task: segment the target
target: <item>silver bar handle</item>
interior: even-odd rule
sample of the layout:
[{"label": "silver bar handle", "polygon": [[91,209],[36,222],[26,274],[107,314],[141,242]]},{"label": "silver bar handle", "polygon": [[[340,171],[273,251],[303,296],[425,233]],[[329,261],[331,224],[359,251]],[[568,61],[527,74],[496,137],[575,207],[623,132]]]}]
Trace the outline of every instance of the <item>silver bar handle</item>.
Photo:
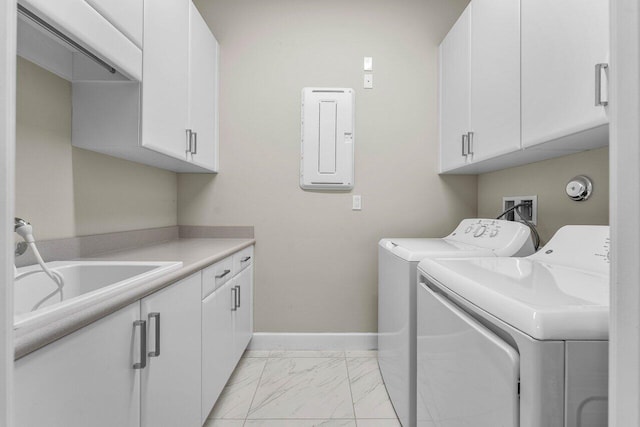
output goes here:
[{"label": "silver bar handle", "polygon": [[246,257],[242,259],[241,258],[241,263],[243,263],[249,261],[251,258],[251,256],[248,256]]},{"label": "silver bar handle", "polygon": [[190,152],[193,154],[197,154],[197,132],[192,132],[193,138],[193,151]]},{"label": "silver bar handle", "polygon": [[187,153],[191,153],[192,137],[192,130],[190,129],[186,129],[186,146],[185,150]]},{"label": "silver bar handle", "polygon": [[237,307],[241,307],[241,287],[238,285],[236,285],[235,288],[237,288],[236,296],[237,298]]},{"label": "silver bar handle", "polygon": [[607,106],[609,101],[602,101],[602,71],[608,69],[608,63],[600,63],[595,65],[595,106]]},{"label": "silver bar handle", "polygon": [[156,357],[160,356],[160,312],[153,312],[148,315],[149,323],[151,323],[151,318],[155,319],[155,350],[148,353],[148,357]]},{"label": "silver bar handle", "polygon": [[238,288],[234,287],[231,289],[232,295],[232,306],[231,311],[237,311],[237,289]]},{"label": "silver bar handle", "polygon": [[468,143],[467,150],[468,154],[474,155],[474,148],[473,144],[474,138],[474,132],[468,132],[467,145]]},{"label": "silver bar handle", "polygon": [[140,362],[133,364],[133,369],[144,369],[146,366],[147,349],[146,344],[147,344],[146,331],[146,320],[138,320],[133,322],[134,332],[136,327],[140,327]]},{"label": "silver bar handle", "polygon": [[462,137],[462,156],[466,156],[469,154],[468,151],[468,134],[463,134]]},{"label": "silver bar handle", "polygon": [[232,271],[228,269],[225,269],[223,273],[219,275],[216,275],[215,278],[218,279],[224,278],[226,276]]}]

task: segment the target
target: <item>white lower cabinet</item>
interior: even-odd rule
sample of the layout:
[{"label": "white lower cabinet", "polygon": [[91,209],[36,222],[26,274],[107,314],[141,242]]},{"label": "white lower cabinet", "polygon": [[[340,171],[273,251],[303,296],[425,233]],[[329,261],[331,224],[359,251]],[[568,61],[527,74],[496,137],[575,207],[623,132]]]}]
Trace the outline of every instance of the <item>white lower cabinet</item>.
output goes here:
[{"label": "white lower cabinet", "polygon": [[83,427],[201,427],[253,336],[253,247],[249,247],[209,267],[127,306],[16,361],[14,386],[15,418],[17,426]]},{"label": "white lower cabinet", "polygon": [[[210,412],[250,341],[253,334],[253,246],[233,255],[233,271],[236,275],[231,279],[212,293],[203,295],[202,308],[202,408],[201,421],[204,422]],[[213,289],[206,283],[215,279],[214,275],[204,275],[203,280],[203,289]]]},{"label": "white lower cabinet", "polygon": [[232,279],[202,301],[202,404],[201,423],[205,421],[229,378],[229,374],[234,368],[236,363],[235,354],[233,320],[235,301],[235,279]]},{"label": "white lower cabinet", "polygon": [[200,426],[201,365],[201,273],[199,272],[173,286],[168,287],[145,298],[140,301],[141,319],[146,320],[148,333],[147,366],[141,370],[141,426],[146,427]]},{"label": "white lower cabinet", "polygon": [[187,278],[126,307],[18,360],[15,365],[15,419],[18,426],[82,427],[89,425],[97,427],[125,427],[144,426],[151,427],[200,426],[200,400],[201,272]]},{"label": "white lower cabinet", "polygon": [[140,371],[132,368],[133,363],[139,359],[140,328],[132,326],[140,317],[140,304],[136,302],[16,361],[14,373],[14,414],[16,426],[84,427],[111,427],[115,426],[130,427],[138,426],[140,422]]},{"label": "white lower cabinet", "polygon": [[237,307],[234,313],[234,353],[236,361],[240,359],[243,353],[247,347],[253,334],[253,312],[252,308],[253,290],[253,266],[251,265],[235,277],[235,283],[237,299]]}]

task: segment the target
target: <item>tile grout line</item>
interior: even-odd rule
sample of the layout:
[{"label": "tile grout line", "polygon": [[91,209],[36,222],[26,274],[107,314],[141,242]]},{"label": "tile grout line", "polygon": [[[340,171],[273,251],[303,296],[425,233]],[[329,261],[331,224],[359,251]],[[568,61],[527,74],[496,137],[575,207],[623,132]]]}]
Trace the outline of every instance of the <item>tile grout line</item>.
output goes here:
[{"label": "tile grout line", "polygon": [[347,377],[349,388],[352,403],[352,407],[354,416],[354,421],[357,427],[358,424],[357,419],[357,414],[356,414],[354,398],[351,383],[351,379],[349,371],[347,352],[345,351],[344,353],[345,357],[344,357],[346,369],[347,371]]},{"label": "tile grout line", "polygon": [[270,352],[269,355],[266,359],[265,363],[261,372],[255,389],[249,407],[249,409],[246,415],[243,423],[243,427],[246,423],[248,419],[248,416],[251,411],[254,401],[256,395],[259,387],[260,386],[263,375],[270,358]]}]

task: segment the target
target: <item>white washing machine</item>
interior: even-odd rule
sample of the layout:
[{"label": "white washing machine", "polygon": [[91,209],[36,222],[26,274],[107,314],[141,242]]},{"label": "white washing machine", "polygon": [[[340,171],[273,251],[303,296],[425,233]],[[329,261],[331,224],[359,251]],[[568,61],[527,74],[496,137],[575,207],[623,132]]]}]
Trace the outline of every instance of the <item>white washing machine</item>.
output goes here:
[{"label": "white washing machine", "polygon": [[607,409],[609,285],[609,226],[567,226],[560,229],[544,248],[527,258],[481,258],[424,260],[418,266],[417,366],[418,380],[418,427],[470,426],[479,427],[602,427],[607,425]]},{"label": "white washing machine", "polygon": [[452,233],[443,238],[414,238],[382,239],[379,244],[378,347],[378,361],[390,397],[397,414],[404,427],[416,426],[416,286],[418,262],[427,257],[512,256],[525,256],[534,252],[529,228],[522,224],[508,221],[487,219],[464,219]]}]

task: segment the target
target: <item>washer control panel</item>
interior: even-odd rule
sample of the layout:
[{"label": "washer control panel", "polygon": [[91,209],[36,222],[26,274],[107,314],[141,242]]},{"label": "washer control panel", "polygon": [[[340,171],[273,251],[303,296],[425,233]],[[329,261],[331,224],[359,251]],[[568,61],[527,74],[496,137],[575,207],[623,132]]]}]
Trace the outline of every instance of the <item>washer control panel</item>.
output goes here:
[{"label": "washer control panel", "polygon": [[[459,242],[476,246],[498,250],[503,249],[512,253],[517,253],[517,250],[513,251],[514,247],[518,248],[525,245],[527,240],[530,240],[530,231],[527,226],[518,222],[492,219],[481,219],[464,219],[453,232],[445,238]],[[528,252],[520,254],[521,257],[533,253],[533,249]],[[497,252],[498,257],[502,255],[502,252]]]},{"label": "washer control panel", "polygon": [[573,267],[589,271],[594,271],[603,274],[609,274],[610,262],[610,245],[609,226],[594,226],[570,225],[560,228],[545,246],[531,258],[545,262]]},{"label": "washer control panel", "polygon": [[[476,219],[472,224],[465,224],[463,233],[472,238],[471,241],[475,239],[483,237],[488,238],[494,238],[499,235],[505,221],[486,219]],[[450,235],[453,236],[458,235],[460,227],[459,225],[458,228]],[[470,220],[464,220],[463,223],[465,223]]]}]

